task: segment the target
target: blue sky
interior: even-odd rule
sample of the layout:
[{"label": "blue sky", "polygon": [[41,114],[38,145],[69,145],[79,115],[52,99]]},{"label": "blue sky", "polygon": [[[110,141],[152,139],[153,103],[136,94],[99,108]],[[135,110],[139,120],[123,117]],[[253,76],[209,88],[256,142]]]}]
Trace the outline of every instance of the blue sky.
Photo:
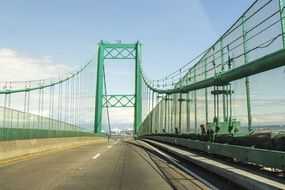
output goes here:
[{"label": "blue sky", "polygon": [[[0,56],[8,56],[10,61],[15,54],[17,56],[13,63],[19,63],[11,69],[17,67],[23,72],[28,69],[30,74],[22,76],[31,79],[45,78],[47,73],[46,65],[51,64],[57,65],[51,69],[54,74],[65,72],[72,68],[77,68],[84,64],[86,60],[96,53],[98,43],[101,39],[112,42],[118,40],[125,42],[134,42],[138,40],[142,43],[142,56],[144,69],[151,78],[160,78],[183,65],[207,48],[223,34],[241,15],[250,5],[254,0],[181,0],[175,1],[169,0],[64,0],[0,0],[0,51]],[[106,63],[109,79],[107,78],[109,92],[126,93],[133,92],[133,65],[120,63],[112,65]],[[6,72],[6,80],[14,80],[15,74],[9,67],[0,73],[0,80],[2,74]],[[31,72],[31,66],[35,68]]]},{"label": "blue sky", "polygon": [[[136,0],[106,0],[102,1],[94,0],[51,0],[47,1],[39,0],[1,0],[0,13],[0,48],[8,48],[32,57],[50,56],[54,62],[68,65],[79,66],[95,52],[97,47],[97,43],[102,39],[109,41],[120,40],[124,42],[133,42],[139,40],[143,45],[143,62],[145,69],[150,76],[159,77],[168,73],[182,65],[206,48],[220,36],[241,14],[252,2],[247,0],[230,1],[228,0],[181,0],[177,1],[167,0],[146,0],[142,1]],[[160,67],[165,67],[162,72]]]}]

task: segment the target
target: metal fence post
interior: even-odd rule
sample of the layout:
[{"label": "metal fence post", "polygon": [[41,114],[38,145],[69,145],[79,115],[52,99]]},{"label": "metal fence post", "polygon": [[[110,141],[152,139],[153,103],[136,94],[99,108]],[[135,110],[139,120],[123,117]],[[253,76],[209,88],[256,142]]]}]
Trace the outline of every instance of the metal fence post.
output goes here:
[{"label": "metal fence post", "polygon": [[[252,129],[252,120],[251,109],[250,92],[249,79],[247,76],[245,79],[246,92],[247,104],[248,123],[248,130],[251,131]],[[246,22],[246,18],[244,14],[242,17],[242,24],[243,40],[244,58],[244,64],[246,64],[248,63],[247,46],[247,37]]]}]

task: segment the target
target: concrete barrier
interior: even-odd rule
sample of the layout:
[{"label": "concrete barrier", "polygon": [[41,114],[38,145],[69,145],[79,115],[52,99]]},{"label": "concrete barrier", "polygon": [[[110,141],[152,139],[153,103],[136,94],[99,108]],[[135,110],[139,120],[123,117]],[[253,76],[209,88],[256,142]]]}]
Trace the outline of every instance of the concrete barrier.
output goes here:
[{"label": "concrete barrier", "polygon": [[79,145],[89,144],[91,143],[107,141],[107,139],[103,137],[67,137],[65,138],[50,138],[36,139],[20,140],[4,141],[0,141],[0,160],[6,160],[24,156],[27,155],[31,155],[52,150],[66,148]]}]

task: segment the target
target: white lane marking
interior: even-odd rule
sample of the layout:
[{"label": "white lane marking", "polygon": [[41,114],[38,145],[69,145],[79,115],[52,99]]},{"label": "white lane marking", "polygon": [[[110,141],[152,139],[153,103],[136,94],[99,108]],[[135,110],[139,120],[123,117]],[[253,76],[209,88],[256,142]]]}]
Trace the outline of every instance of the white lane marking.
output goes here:
[{"label": "white lane marking", "polygon": [[174,164],[179,167],[186,172],[192,176],[206,185],[210,188],[214,190],[218,190],[220,189],[216,187],[206,180],[202,178],[198,175],[192,171],[182,165],[174,160],[168,155],[160,151],[151,145],[143,141],[139,141],[150,147],[165,157]]},{"label": "white lane marking", "polygon": [[109,146],[106,148],[111,148],[113,146]]},{"label": "white lane marking", "polygon": [[114,142],[115,146],[117,143],[118,142]]},{"label": "white lane marking", "polygon": [[94,159],[95,159],[100,156],[100,153],[98,154],[91,158]]}]

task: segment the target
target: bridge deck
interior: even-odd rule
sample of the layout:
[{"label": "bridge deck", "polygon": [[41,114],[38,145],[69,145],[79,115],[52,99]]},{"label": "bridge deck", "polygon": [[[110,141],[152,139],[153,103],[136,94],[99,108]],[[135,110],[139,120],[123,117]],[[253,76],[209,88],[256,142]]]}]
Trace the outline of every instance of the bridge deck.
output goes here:
[{"label": "bridge deck", "polygon": [[1,189],[91,189],[185,189],[209,189],[205,185],[183,171],[170,164],[163,158],[156,154],[149,148],[139,142],[129,140],[127,141],[109,142],[105,142],[87,145],[62,151],[41,155],[36,157],[16,162],[6,165],[0,165],[0,185]]}]

